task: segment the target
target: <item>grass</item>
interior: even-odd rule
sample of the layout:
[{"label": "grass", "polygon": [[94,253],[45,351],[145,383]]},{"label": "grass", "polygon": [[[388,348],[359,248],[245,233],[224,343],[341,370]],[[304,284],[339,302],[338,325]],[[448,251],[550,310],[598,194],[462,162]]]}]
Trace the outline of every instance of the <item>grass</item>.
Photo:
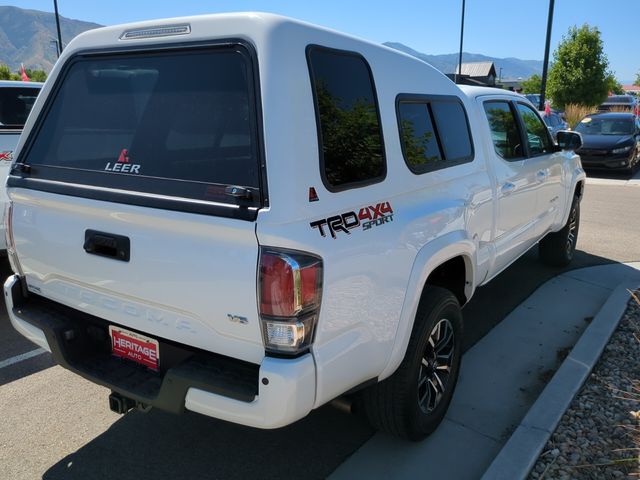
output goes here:
[{"label": "grass", "polygon": [[571,129],[575,129],[575,128],[582,118],[588,114],[596,112],[596,107],[593,107],[576,104],[567,104],[565,107],[565,118]]}]

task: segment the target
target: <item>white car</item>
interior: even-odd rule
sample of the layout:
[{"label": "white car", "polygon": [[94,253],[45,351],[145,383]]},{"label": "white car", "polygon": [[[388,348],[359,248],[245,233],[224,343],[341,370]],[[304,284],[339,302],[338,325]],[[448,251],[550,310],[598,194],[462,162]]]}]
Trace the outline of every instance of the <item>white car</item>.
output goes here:
[{"label": "white car", "polygon": [[[116,412],[152,406],[175,412],[188,410],[252,427],[275,428],[289,424],[338,397],[359,398],[373,426],[415,440],[430,433],[444,416],[458,377],[462,344],[462,307],[473,293],[539,241],[542,259],[559,265],[572,261],[578,229],[579,205],[585,178],[578,156],[555,145],[537,112],[524,97],[493,89],[461,89],[428,64],[391,49],[295,20],[258,12],[181,18],[102,28],[81,34],[66,47],[35,105],[8,181],[10,258],[15,274],[4,285],[10,319],[17,330],[50,353],[60,365],[111,389],[110,406]],[[565,148],[580,146],[579,133],[559,135]]]},{"label": "white car", "polygon": [[[8,200],[4,186],[4,181],[8,174],[10,166],[14,156],[14,151],[26,120],[43,84],[37,82],[5,81],[0,80],[0,176],[2,180],[0,190],[0,206],[4,212],[4,207]],[[5,250],[4,221],[0,227],[0,250]]]}]

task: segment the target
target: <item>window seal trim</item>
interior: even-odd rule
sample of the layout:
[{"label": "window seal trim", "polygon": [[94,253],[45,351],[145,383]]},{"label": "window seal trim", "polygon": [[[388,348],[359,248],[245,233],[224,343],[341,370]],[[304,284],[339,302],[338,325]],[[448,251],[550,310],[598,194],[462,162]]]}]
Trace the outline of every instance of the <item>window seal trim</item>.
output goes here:
[{"label": "window seal trim", "polygon": [[[396,96],[395,103],[396,116],[399,138],[403,159],[408,169],[416,176],[472,162],[475,160],[475,146],[469,120],[468,113],[460,97],[453,95],[423,94],[401,93]],[[400,103],[417,103],[425,105],[430,116],[436,137],[442,161],[419,171],[415,170],[408,164],[405,146],[402,140],[402,127],[400,111]],[[449,103],[458,103],[462,108],[465,119],[471,150],[471,155],[454,160],[447,160],[445,150],[440,137],[440,129],[431,108],[432,102]]]},{"label": "window seal trim", "polygon": [[111,189],[114,193],[108,194],[98,186],[90,185],[80,188],[72,182],[60,182],[9,175],[7,186],[25,188],[106,201],[182,211],[189,213],[198,213],[254,221],[257,216],[257,209],[268,207],[269,202],[263,120],[258,57],[254,45],[243,38],[232,38],[187,42],[173,42],[165,44],[146,44],[101,48],[90,48],[73,53],[62,67],[29,134],[19,155],[12,164],[11,169],[17,163],[24,163],[23,159],[27,157],[59,92],[71,66],[82,59],[112,55],[130,55],[142,52],[158,53],[223,48],[242,48],[241,53],[247,57],[247,66],[250,70],[249,101],[253,103],[253,119],[251,127],[256,143],[256,151],[259,170],[259,205],[251,207],[256,209],[256,215],[229,215],[238,205],[230,203],[228,208],[220,209],[214,201],[210,209],[202,207],[199,200],[180,197],[170,203],[165,200],[155,201],[145,193],[141,196],[135,192],[126,195],[116,189]]},{"label": "window seal trim", "polygon": [[[482,100],[482,106],[490,135],[492,131],[491,128],[485,107],[486,104],[491,103],[506,103],[508,106],[510,111],[516,122],[516,126],[518,130],[518,135],[522,146],[524,141],[521,122],[518,113],[515,109],[512,99],[492,98],[494,99]],[[492,144],[494,147],[494,151],[500,160],[510,163],[520,162],[529,158],[528,155],[523,155],[519,157],[508,159],[501,155],[492,139]]]},{"label": "window seal trim", "polygon": [[110,188],[33,178],[15,176],[10,174],[6,184],[12,188],[21,188],[100,201],[188,213],[193,214],[208,215],[250,221],[255,221],[260,207],[252,206],[243,206],[218,202],[200,201],[187,198],[121,190]]},{"label": "window seal trim", "polygon": [[[305,54],[307,61],[314,110],[317,139],[317,144],[319,159],[319,171],[322,182],[324,186],[329,192],[336,193],[367,186],[383,182],[386,178],[388,172],[384,133],[377,90],[373,73],[369,63],[364,55],[356,51],[346,50],[329,47],[317,44],[308,44],[305,50]],[[314,71],[311,60],[311,53],[315,50],[322,50],[338,56],[346,56],[355,57],[363,61],[368,73],[374,99],[380,135],[380,139],[382,158],[382,171],[381,175],[364,180],[346,183],[336,186],[331,184],[326,176],[324,156],[322,131],[316,91],[316,84]]]}]

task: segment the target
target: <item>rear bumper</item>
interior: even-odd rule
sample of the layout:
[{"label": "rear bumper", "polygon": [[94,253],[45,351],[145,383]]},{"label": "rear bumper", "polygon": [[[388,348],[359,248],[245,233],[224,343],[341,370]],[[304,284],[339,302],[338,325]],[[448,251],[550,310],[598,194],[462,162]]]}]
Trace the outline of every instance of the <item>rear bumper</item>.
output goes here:
[{"label": "rear bumper", "polygon": [[51,352],[55,361],[65,368],[136,401],[178,414],[185,409],[240,424],[260,428],[277,428],[292,423],[308,414],[312,408],[315,400],[315,366],[311,353],[295,359],[281,359],[265,357],[260,366],[191,348],[160,339],[161,357],[172,359],[158,373],[111,356],[109,339],[104,332],[108,322],[31,294],[24,296],[21,279],[13,274],[4,284],[5,299],[11,323],[17,331],[41,347]]}]

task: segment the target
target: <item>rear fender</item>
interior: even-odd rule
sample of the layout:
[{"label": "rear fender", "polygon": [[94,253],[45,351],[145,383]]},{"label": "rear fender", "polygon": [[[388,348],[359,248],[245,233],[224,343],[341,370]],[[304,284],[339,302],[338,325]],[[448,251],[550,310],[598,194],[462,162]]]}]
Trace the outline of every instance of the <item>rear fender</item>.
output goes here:
[{"label": "rear fender", "polygon": [[404,357],[409,341],[421,296],[428,277],[436,268],[449,260],[458,256],[462,256],[465,262],[466,277],[465,282],[465,295],[468,301],[473,294],[477,282],[474,277],[476,261],[476,247],[473,241],[469,240],[464,231],[454,231],[427,244],[419,251],[415,259],[406,291],[405,299],[402,309],[393,347],[391,353],[384,369],[379,376],[378,381],[388,377],[398,368]]}]

